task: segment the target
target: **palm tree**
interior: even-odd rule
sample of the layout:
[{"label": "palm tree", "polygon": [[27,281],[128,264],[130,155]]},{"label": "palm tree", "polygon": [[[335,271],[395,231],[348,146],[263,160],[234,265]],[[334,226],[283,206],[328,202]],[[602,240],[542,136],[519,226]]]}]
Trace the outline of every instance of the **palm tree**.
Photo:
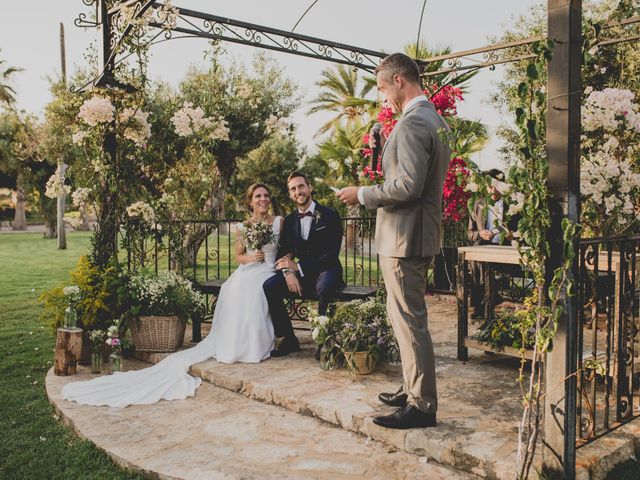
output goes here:
[{"label": "palm tree", "polygon": [[468,158],[471,154],[483,149],[489,137],[487,126],[479,121],[464,119],[456,117],[448,117],[447,121],[451,129],[451,148],[454,155],[459,157]]},{"label": "palm tree", "polygon": [[[419,60],[425,60],[451,53],[451,47],[445,46],[432,48],[422,39],[417,43],[411,43],[406,45],[403,49],[404,53],[414,59]],[[430,84],[435,84],[441,87],[446,84],[459,87],[465,93],[468,86],[468,81],[477,74],[477,71],[471,71],[448,79],[449,74],[440,74],[427,77],[423,77],[423,82]],[[421,70],[422,75],[439,71],[439,70],[446,69],[445,60],[438,60],[440,61],[431,62],[424,64]]]},{"label": "palm tree", "polygon": [[12,76],[16,73],[23,70],[21,68],[5,66],[6,61],[0,59],[0,104],[4,104],[5,106],[10,107],[15,103],[15,95],[16,93],[13,87],[9,84]]},{"label": "palm tree", "polygon": [[338,126],[348,126],[361,125],[364,121],[372,116],[378,106],[375,99],[367,98],[376,85],[375,78],[369,75],[361,76],[357,70],[343,65],[326,69],[322,73],[322,78],[314,84],[320,89],[320,93],[310,102],[313,106],[309,109],[308,114],[327,111],[336,113],[335,117],[321,126],[315,137],[328,132],[332,133]]}]

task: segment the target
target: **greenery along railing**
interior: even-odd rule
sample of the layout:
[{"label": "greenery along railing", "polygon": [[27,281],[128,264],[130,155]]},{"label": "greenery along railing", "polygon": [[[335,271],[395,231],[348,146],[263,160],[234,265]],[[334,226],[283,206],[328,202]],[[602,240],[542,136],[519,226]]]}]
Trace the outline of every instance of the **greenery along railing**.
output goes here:
[{"label": "greenery along railing", "polygon": [[577,293],[579,297],[578,325],[576,342],[578,355],[577,362],[577,393],[575,409],[577,445],[581,446],[640,415],[640,274],[640,236],[625,239],[617,238],[584,239],[580,241],[578,262],[579,280]]},{"label": "greenery along railing", "polygon": [[[234,254],[235,226],[242,221],[235,219],[195,220],[161,222],[147,228],[136,222],[127,222],[119,228],[119,259],[125,261],[129,271],[146,270],[159,271],[168,269],[177,271],[197,282],[228,278],[237,267]],[[343,266],[345,284],[350,285],[377,286],[382,282],[375,245],[375,217],[344,217],[343,221],[343,238],[340,259]],[[466,240],[466,224],[445,224],[444,240],[452,243],[443,248],[443,254],[437,258],[428,274],[428,287],[431,291],[452,292],[455,288],[455,262],[456,248]]]}]

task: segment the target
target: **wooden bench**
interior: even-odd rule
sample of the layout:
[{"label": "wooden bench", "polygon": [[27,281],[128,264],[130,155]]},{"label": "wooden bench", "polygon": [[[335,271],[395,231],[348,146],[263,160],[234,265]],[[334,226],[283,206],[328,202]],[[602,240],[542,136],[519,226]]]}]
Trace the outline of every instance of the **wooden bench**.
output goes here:
[{"label": "wooden bench", "polygon": [[[376,286],[347,285],[338,291],[336,298],[337,301],[342,302],[360,299],[366,299],[375,296],[380,287]],[[291,317],[304,320],[308,314],[308,309],[304,308],[300,308],[300,304],[305,302],[318,300],[314,298],[299,298],[291,297],[287,299],[287,310]],[[214,296],[217,300],[222,285],[226,279],[214,279],[201,282],[194,282],[194,286],[200,293]],[[204,314],[202,319],[193,319],[192,328],[193,341],[201,341],[201,323],[205,320],[206,316]],[[213,312],[215,305],[215,300],[212,305],[211,312]]]}]

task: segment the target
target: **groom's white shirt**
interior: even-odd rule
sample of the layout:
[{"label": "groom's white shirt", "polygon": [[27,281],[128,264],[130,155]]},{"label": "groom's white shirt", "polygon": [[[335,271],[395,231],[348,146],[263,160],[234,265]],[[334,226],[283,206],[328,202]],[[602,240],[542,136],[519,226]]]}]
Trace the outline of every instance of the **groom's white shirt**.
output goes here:
[{"label": "groom's white shirt", "polygon": [[[313,218],[312,216],[306,216],[300,219],[301,232],[301,236],[305,241],[308,239],[310,231]],[[299,210],[299,213],[303,213],[310,212],[313,214],[315,212],[316,204],[313,200],[306,210],[302,211]]]},{"label": "groom's white shirt", "polygon": [[[313,216],[305,216],[299,220],[301,229],[301,235],[302,239],[306,241],[308,239],[313,219]],[[313,214],[315,212],[316,204],[313,200],[306,210],[302,211],[298,209],[299,213],[303,213],[310,212]],[[301,277],[305,277],[301,266],[298,263],[298,269]]]}]

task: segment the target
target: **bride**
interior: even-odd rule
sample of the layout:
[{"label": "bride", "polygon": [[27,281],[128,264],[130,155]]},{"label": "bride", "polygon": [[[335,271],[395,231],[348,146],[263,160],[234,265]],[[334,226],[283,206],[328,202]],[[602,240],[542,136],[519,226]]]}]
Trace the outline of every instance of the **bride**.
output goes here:
[{"label": "bride", "polygon": [[[125,407],[131,404],[151,404],[163,399],[169,400],[182,399],[194,395],[202,380],[187,374],[191,365],[213,358],[222,363],[244,362],[257,363],[269,357],[274,345],[274,331],[262,285],[269,278],[274,274],[277,245],[269,244],[260,251],[247,251],[241,239],[241,235],[237,235],[235,255],[239,266],[222,286],[214,314],[212,327],[208,336],[195,347],[172,354],[157,364],[144,369],[99,377],[89,381],[67,383],[62,390],[62,398],[89,405],[105,405],[113,407]],[[246,202],[252,214],[250,220],[261,220],[271,224],[274,236],[278,238],[282,222],[282,217],[274,217],[269,214],[271,203],[268,186],[257,182],[247,189]],[[242,229],[242,225],[238,225],[238,234]]]}]

